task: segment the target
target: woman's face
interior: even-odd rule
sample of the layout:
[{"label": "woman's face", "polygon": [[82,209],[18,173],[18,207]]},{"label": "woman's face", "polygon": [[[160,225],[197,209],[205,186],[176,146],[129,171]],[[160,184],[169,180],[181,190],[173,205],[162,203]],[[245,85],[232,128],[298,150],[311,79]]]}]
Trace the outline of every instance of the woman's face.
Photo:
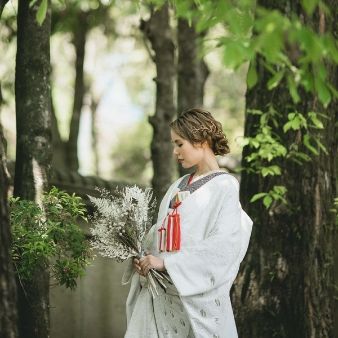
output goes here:
[{"label": "woman's face", "polygon": [[187,140],[184,139],[177,134],[171,128],[171,141],[174,147],[173,152],[177,160],[182,166],[184,168],[189,168],[199,163],[203,160],[204,156],[204,151],[202,145],[198,144],[194,145]]}]

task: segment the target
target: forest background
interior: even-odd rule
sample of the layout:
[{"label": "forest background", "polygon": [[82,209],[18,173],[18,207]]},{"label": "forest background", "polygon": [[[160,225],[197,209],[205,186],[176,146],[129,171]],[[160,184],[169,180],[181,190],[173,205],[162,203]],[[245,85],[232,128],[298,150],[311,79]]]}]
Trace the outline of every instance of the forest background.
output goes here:
[{"label": "forest background", "polygon": [[226,134],[230,140],[231,154],[219,160],[221,166],[238,175],[241,180],[241,203],[255,223],[250,247],[232,291],[232,298],[240,337],[333,337],[337,330],[334,310],[337,305],[337,254],[334,249],[337,244],[337,161],[337,5],[335,1],[249,1],[170,1],[54,1],[1,1],[0,41],[1,117],[5,140],[1,147],[1,218],[1,248],[3,288],[0,332],[6,337],[47,337],[49,333],[49,264],[38,266],[31,277],[24,282],[15,277],[9,252],[11,239],[8,203],[8,191],[21,199],[39,202],[42,192],[49,191],[52,182],[75,179],[89,187],[85,177],[94,176],[109,181],[152,186],[159,201],[172,180],[183,173],[173,162],[168,123],[180,112],[189,107],[202,106],[211,111],[222,123]]}]

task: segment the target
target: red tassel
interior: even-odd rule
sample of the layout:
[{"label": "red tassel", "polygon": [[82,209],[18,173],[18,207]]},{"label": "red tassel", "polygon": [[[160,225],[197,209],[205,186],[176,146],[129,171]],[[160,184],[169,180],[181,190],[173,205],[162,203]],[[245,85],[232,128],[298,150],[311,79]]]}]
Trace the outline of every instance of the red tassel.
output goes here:
[{"label": "red tassel", "polygon": [[159,233],[159,251],[166,251],[168,252],[173,251],[180,250],[181,244],[181,232],[180,219],[180,215],[177,210],[177,209],[182,202],[178,201],[174,203],[173,208],[174,209],[171,214],[167,215],[164,220],[162,226],[158,229]]},{"label": "red tassel", "polygon": [[177,212],[177,208],[176,211],[175,209],[176,213],[173,216],[174,229],[173,230],[173,250],[179,250],[180,248],[180,230],[181,232],[180,225],[180,216]]},{"label": "red tassel", "polygon": [[170,215],[169,214],[167,228],[166,247],[166,251],[171,251],[172,247],[172,216]]}]

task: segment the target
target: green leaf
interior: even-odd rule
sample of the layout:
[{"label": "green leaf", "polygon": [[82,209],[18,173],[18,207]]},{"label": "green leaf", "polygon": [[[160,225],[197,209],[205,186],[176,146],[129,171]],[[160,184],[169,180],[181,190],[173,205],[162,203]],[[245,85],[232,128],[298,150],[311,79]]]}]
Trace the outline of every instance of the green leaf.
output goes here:
[{"label": "green leaf", "polygon": [[269,208],[270,204],[271,206],[272,201],[272,197],[270,195],[266,195],[263,200],[263,204],[264,204],[266,208]]},{"label": "green leaf", "polygon": [[289,121],[283,126],[283,130],[285,134],[289,129],[291,129],[292,125],[292,123],[293,122]]},{"label": "green leaf", "polygon": [[287,78],[288,86],[290,94],[294,103],[299,103],[300,101],[300,97],[298,93],[297,88],[295,81],[291,75],[290,74]]},{"label": "green leaf", "polygon": [[331,100],[331,94],[328,88],[324,82],[323,80],[318,77],[315,77],[315,87],[317,91],[319,99],[324,106],[325,107],[327,107]]},{"label": "green leaf", "polygon": [[262,171],[262,176],[265,177],[269,175],[273,176],[275,175],[279,175],[281,174],[281,170],[279,166],[275,165],[273,166],[271,166],[262,168],[261,173]]},{"label": "green leaf", "polygon": [[258,193],[253,196],[250,200],[250,202],[254,202],[257,201],[257,200],[262,198],[268,194],[264,192],[260,192],[262,193]]},{"label": "green leaf", "polygon": [[251,115],[261,115],[264,113],[260,110],[256,109],[247,109],[247,113]]},{"label": "green leaf", "polygon": [[249,68],[247,76],[247,84],[249,89],[253,88],[257,82],[258,78],[256,68],[256,66],[254,62],[251,62]]},{"label": "green leaf", "polygon": [[46,17],[48,6],[48,0],[41,0],[41,3],[38,10],[36,15],[36,19],[39,25],[41,26],[44,21]]},{"label": "green leaf", "polygon": [[317,129],[323,129],[324,127],[322,122],[317,118],[317,114],[314,112],[309,112],[308,115],[310,118],[310,119],[314,125]]},{"label": "green leaf", "polygon": [[267,84],[268,91],[269,90],[271,90],[278,86],[283,77],[285,72],[284,69],[280,71],[275,73],[269,80]]},{"label": "green leaf", "polygon": [[284,195],[286,193],[287,189],[285,186],[277,186],[277,185],[273,187],[273,192],[274,190],[277,194]]},{"label": "green leaf", "polygon": [[319,155],[319,153],[317,149],[313,147],[310,143],[310,136],[309,134],[305,134],[303,138],[303,142],[306,147],[314,154],[317,155]]},{"label": "green leaf", "polygon": [[318,138],[314,138],[315,141],[320,149],[327,155],[328,155],[328,152],[325,146],[320,142]]},{"label": "green leaf", "polygon": [[314,10],[318,4],[318,0],[301,0],[302,6],[308,15],[311,16],[313,14]]},{"label": "green leaf", "polygon": [[224,65],[232,69],[235,69],[242,64],[250,59],[250,50],[246,43],[242,40],[236,40],[228,38],[223,38],[222,41],[223,41],[224,53]]}]

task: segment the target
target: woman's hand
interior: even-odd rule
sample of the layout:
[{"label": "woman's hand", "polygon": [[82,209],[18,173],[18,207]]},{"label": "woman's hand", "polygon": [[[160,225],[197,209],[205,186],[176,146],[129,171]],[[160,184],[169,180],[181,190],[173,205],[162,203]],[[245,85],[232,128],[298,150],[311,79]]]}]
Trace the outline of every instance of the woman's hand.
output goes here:
[{"label": "woman's hand", "polygon": [[165,271],[164,262],[163,258],[156,257],[152,255],[148,254],[140,259],[134,258],[134,266],[136,270],[140,275],[145,276],[148,274],[149,270],[153,268],[159,271]]}]

